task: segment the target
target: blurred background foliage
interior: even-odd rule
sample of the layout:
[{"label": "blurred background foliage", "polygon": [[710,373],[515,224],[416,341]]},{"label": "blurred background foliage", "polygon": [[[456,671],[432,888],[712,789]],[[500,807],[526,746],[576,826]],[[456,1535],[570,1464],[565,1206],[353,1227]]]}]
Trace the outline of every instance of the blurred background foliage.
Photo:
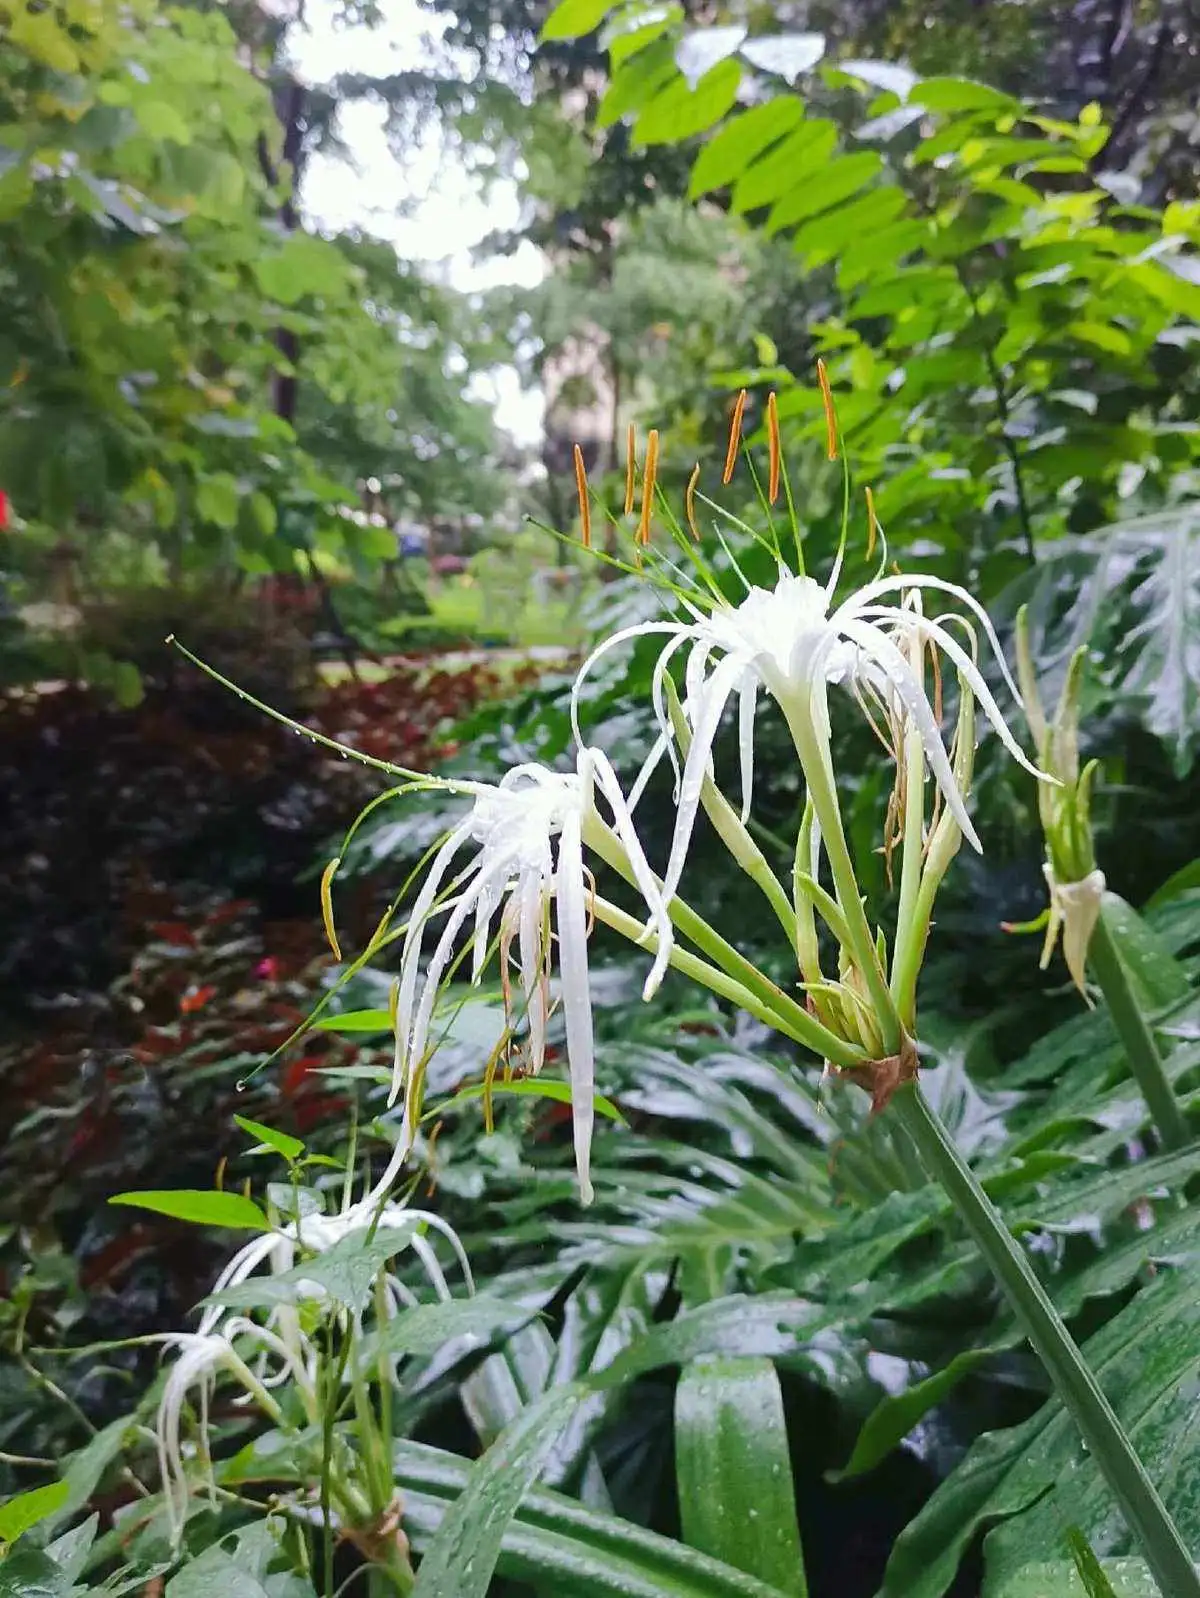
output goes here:
[{"label": "blurred background foliage", "polygon": [[[420,69],[303,81],[288,51],[303,17],[274,6],[0,2],[0,670],[0,767],[15,892],[4,954],[0,1086],[5,1124],[0,1488],[35,1485],[37,1465],[107,1436],[85,1495],[108,1521],[133,1500],[116,1460],[125,1417],[155,1375],[145,1352],[71,1353],[99,1340],[178,1325],[222,1258],[223,1242],[105,1208],[111,1192],[160,1180],[165,1138],[179,1186],[260,1175],[231,1123],[235,1107],[341,1155],[351,1114],[374,1153],[386,1146],[386,973],[360,973],[337,994],[332,1019],[271,1060],[336,978],[316,917],[316,874],[375,783],[184,670],[160,640],[171,631],[270,703],[375,757],[489,778],[520,759],[569,760],[568,667],[590,638],[645,614],[646,596],[540,530],[574,531],[571,445],[580,441],[621,549],[625,427],[662,429],[664,482],[679,495],[695,460],[716,484],[733,392],[746,385],[751,449],[773,386],[812,568],[832,559],[842,507],[812,368],[829,364],[856,486],[852,576],[864,572],[867,482],[896,560],[968,586],[1007,629],[1024,602],[1047,700],[1078,645],[1088,647],[1082,752],[1103,762],[1094,819],[1109,886],[1147,914],[1123,943],[1193,1125],[1200,1097],[1195,978],[1200,951],[1200,517],[1196,510],[1200,366],[1198,22],[1190,0],[703,6],[462,0]],[[594,1210],[576,1208],[562,1104],[500,1093],[490,1135],[475,1098],[451,1104],[422,1150],[434,1203],[462,1230],[482,1282],[544,1315],[496,1349],[418,1367],[397,1468],[421,1549],[478,1453],[545,1388],[628,1356],[629,1376],[581,1409],[503,1548],[496,1592],[611,1591],[613,1513],[721,1559],[755,1587],[671,1567],[678,1592],[775,1592],[759,1539],[713,1533],[694,1454],[731,1373],[696,1391],[699,1358],[760,1362],[781,1397],[757,1463],[787,1468],[814,1594],[1073,1593],[1062,1529],[1076,1525],[1107,1558],[1129,1546],[957,1223],[848,1087],[819,1092],[811,1063],[678,986],[654,1012],[641,1007],[637,972],[598,936],[599,1081],[625,1119],[601,1129]],[[1200,1538],[1191,1393],[1196,1377],[1196,1154],[1160,1155],[1109,1024],[1001,924],[1033,918],[1045,898],[1034,794],[987,739],[979,751],[975,806],[987,854],[959,858],[944,894],[921,998],[925,1082],[1095,1359],[1188,1536]],[[364,230],[322,236],[303,215],[306,163],[338,148],[346,106],[382,104],[396,154],[428,130],[484,181],[516,181],[523,215],[486,250],[540,249],[546,272],[534,287],[459,293]],[[343,947],[356,950],[451,810],[414,796],[373,812],[338,877]],[[650,747],[650,641],[598,666],[583,704],[588,727],[628,777]],[[870,736],[847,714],[834,726],[849,829],[863,885],[887,896],[878,836],[891,779]],[[780,980],[788,966],[744,880],[706,834],[689,885],[695,903]],[[783,870],[802,799],[784,730],[763,706],[754,821]],[[501,1012],[486,989],[449,1008],[431,1090],[446,1099],[481,1076]],[[545,394],[545,437],[535,449],[509,438],[475,381],[502,363]],[[674,815],[665,777],[638,810],[651,856],[661,861]],[[762,515],[743,467],[723,501],[753,524]],[[622,1542],[630,1582],[668,1556]],[[382,28],[385,6],[345,6],[345,28]],[[609,1520],[570,1522],[560,1493]]]}]

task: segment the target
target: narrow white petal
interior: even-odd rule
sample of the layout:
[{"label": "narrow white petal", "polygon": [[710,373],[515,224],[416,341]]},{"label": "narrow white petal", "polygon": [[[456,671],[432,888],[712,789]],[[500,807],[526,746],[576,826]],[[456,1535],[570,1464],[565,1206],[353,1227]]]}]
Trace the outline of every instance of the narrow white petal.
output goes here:
[{"label": "narrow white petal", "polygon": [[585,751],[591,760],[597,783],[613,813],[613,828],[624,848],[637,886],[646,904],[658,941],[658,950],[654,970],[647,982],[653,981],[651,996],[661,981],[673,946],[673,931],[661,889],[649,865],[638,837],[632,815],[632,805],[625,802],[615,770],[601,750]]},{"label": "narrow white petal", "polygon": [[741,820],[744,826],[749,819],[752,797],[754,761],[754,723],[758,683],[754,674],[748,671],[743,675],[739,688],[739,743],[742,798]]},{"label": "narrow white petal", "polygon": [[[727,657],[713,671],[705,683],[703,697],[696,705],[692,742],[685,765],[671,850],[663,880],[662,899],[667,906],[678,887],[700,804],[701,789],[706,778],[713,744],[727,703],[745,666],[738,657]],[[659,957],[664,968],[666,962],[660,948]]]},{"label": "narrow white petal", "polygon": [[620,629],[597,646],[582,664],[572,687],[570,702],[570,711],[572,731],[577,743],[581,745],[585,742],[581,733],[578,713],[580,692],[591,669],[607,652],[623,643],[640,637],[658,634],[677,634],[691,630],[683,624],[674,622],[647,622]]},{"label": "narrow white petal", "polygon": [[980,622],[995,654],[1007,687],[1017,705],[1022,706],[1020,693],[1007,665],[999,639],[989,615],[982,605],[964,588],[947,580],[926,574],[887,576],[870,583],[853,595],[832,619],[836,622],[842,611],[852,606],[856,611],[886,593],[902,593],[906,590],[927,588],[950,594],[969,609]]},{"label": "narrow white petal", "polygon": [[519,943],[522,985],[525,997],[530,1067],[536,1076],[544,1063],[546,1022],[544,981],[545,953],[543,942],[543,916],[546,888],[542,870],[536,864],[522,868],[516,892],[519,908]]},{"label": "narrow white petal", "polygon": [[398,1095],[407,1061],[406,1041],[410,1031],[410,1025],[425,927],[454,855],[471,834],[469,817],[457,826],[436,853],[411,911],[401,957],[397,1013],[397,1044],[389,1103],[393,1103]]},{"label": "narrow white petal", "polygon": [[[404,1074],[406,1078],[410,1066],[421,1059],[424,1053],[433,1012],[440,989],[442,976],[453,955],[454,943],[468,917],[473,911],[478,896],[497,878],[506,875],[506,863],[500,862],[486,871],[481,868],[453,908],[425,971],[421,995],[410,1032],[400,1032],[404,1040]],[[387,1104],[392,1107],[400,1093],[401,1083],[394,1079]]]},{"label": "narrow white petal", "polygon": [[969,654],[947,629],[932,621],[924,624],[923,629],[954,664],[971,689],[977,701],[1006,749],[1018,763],[1034,776],[1044,781],[1046,774],[1030,761],[1012,733],[978,667]]},{"label": "narrow white petal", "polygon": [[843,634],[859,644],[864,654],[877,662],[884,671],[920,737],[931,772],[964,836],[978,852],[983,850],[966,809],[925,690],[902,653],[888,637],[869,622],[850,620],[842,623]]},{"label": "narrow white petal", "polygon": [[594,1194],[590,1178],[590,1154],[594,1125],[594,1048],[587,948],[587,911],[581,840],[581,819],[575,812],[565,818],[559,845],[556,899],[556,917],[559,941],[559,959],[572,1103],[573,1136],[581,1201],[590,1204]]}]

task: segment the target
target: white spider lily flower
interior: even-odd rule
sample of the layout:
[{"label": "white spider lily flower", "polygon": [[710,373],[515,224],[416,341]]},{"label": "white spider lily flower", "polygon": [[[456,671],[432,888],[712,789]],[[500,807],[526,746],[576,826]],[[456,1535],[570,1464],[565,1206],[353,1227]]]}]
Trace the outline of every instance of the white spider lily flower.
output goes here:
[{"label": "white spider lily flower", "polygon": [[[636,835],[631,810],[607,757],[600,750],[581,748],[574,773],[560,773],[531,763],[514,768],[496,785],[460,783],[446,785],[475,799],[470,813],[455,827],[435,856],[412,910],[402,953],[396,999],[396,1052],[390,1103],[413,1083],[426,1056],[436,1001],[457,943],[470,919],[473,926],[472,980],[479,980],[488,953],[491,923],[499,909],[501,956],[506,981],[509,950],[515,942],[528,1033],[528,1060],[535,1074],[544,1063],[551,956],[550,908],[554,904],[572,1104],[575,1152],[582,1200],[590,1202],[589,1158],[593,1126],[594,1064],[593,1027],[587,956],[589,878],[582,850],[589,824],[598,823],[597,790],[604,801],[657,935],[655,974],[664,970],[671,951],[671,927],[659,889]],[[429,924],[444,897],[450,911],[421,977],[420,965]],[[407,1094],[401,1146],[411,1148],[419,1109],[415,1090]],[[466,867],[451,875],[459,851],[473,845],[475,853]]]},{"label": "white spider lily flower", "polygon": [[[658,665],[661,672],[677,650],[688,645],[683,704],[693,738],[679,783],[677,823],[663,883],[663,898],[668,904],[678,886],[700,803],[701,790],[722,716],[734,692],[739,696],[739,730],[744,812],[748,810],[753,770],[753,710],[758,691],[765,688],[777,701],[790,721],[811,728],[828,760],[827,684],[858,673],[877,692],[892,694],[919,735],[931,773],[963,834],[978,851],[981,846],[966,809],[927,692],[899,643],[915,629],[955,666],[1010,754],[1035,776],[1043,776],[1021,750],[970,652],[952,634],[943,619],[925,619],[899,598],[927,588],[946,593],[971,612],[993,647],[1014,700],[1021,703],[988,615],[968,591],[946,580],[927,574],[885,576],[868,583],[835,606],[833,596],[838,570],[826,586],[783,568],[773,589],[751,586],[739,605],[719,604],[707,612],[684,600],[690,620],[640,624],[622,630],[597,648],[582,666],[573,694],[573,714],[586,676],[599,656],[622,641],[659,632],[667,637]],[[669,722],[659,713],[662,734],[654,760],[670,737]]]},{"label": "white spider lily flower", "polygon": [[[273,1275],[293,1269],[299,1252],[320,1255],[354,1232],[375,1225],[375,1235],[388,1231],[403,1231],[403,1240],[397,1240],[396,1254],[411,1248],[439,1299],[451,1297],[443,1268],[423,1230],[436,1232],[447,1240],[461,1271],[468,1293],[475,1292],[470,1264],[457,1234],[445,1219],[435,1213],[381,1201],[403,1161],[399,1144],[382,1177],[364,1197],[334,1216],[311,1213],[285,1223],[273,1231],[254,1238],[235,1254],[218,1276],[211,1292],[214,1298],[250,1280],[262,1264],[269,1263]],[[207,1336],[219,1330],[232,1312],[219,1302],[208,1304],[199,1324],[198,1335]],[[276,1324],[295,1352],[293,1307],[279,1304],[267,1319],[268,1328]],[[406,1292],[390,1275],[386,1284],[403,1298]],[[315,1282],[311,1284],[311,1297],[320,1298],[325,1291]]]},{"label": "white spider lily flower", "polygon": [[[173,1543],[179,1540],[186,1518],[189,1487],[182,1440],[183,1410],[191,1390],[200,1388],[200,1436],[202,1457],[207,1457],[208,1398],[211,1385],[220,1370],[237,1379],[248,1398],[254,1400],[277,1423],[282,1415],[268,1388],[291,1376],[305,1384],[307,1374],[281,1336],[239,1315],[228,1318],[219,1332],[173,1333],[163,1339],[179,1348],[179,1355],[167,1378],[156,1415],[155,1434],[166,1513]],[[255,1373],[233,1344],[241,1337],[254,1342],[266,1360],[277,1359],[280,1364],[273,1375]]]}]

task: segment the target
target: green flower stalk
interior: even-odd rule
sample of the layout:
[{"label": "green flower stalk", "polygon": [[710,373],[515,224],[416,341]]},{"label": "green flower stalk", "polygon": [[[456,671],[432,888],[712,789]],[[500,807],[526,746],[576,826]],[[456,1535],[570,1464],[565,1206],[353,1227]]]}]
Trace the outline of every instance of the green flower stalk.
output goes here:
[{"label": "green flower stalk", "polygon": [[[659,893],[677,933],[704,951],[703,961],[674,943],[669,963],[719,992],[746,991],[752,1012],[770,1020],[771,1004],[738,952],[679,903],[679,888],[697,814],[704,810],[736,863],[762,891],[794,948],[813,1029],[839,1045],[824,1051],[825,1068],[867,1089],[874,1113],[888,1112],[903,1128],[931,1177],[942,1184],[1001,1286],[1115,1496],[1164,1593],[1200,1598],[1200,1581],[1179,1533],[1101,1389],[1029,1262],[926,1098],[918,1082],[917,984],[939,886],[963,839],[981,848],[967,810],[979,711],[1015,759],[1037,777],[1052,849],[1048,879],[1073,960],[1096,870],[1086,819],[1092,770],[1080,774],[1070,706],[1038,740],[1042,769],[1022,752],[978,667],[977,642],[990,643],[1016,702],[1020,702],[987,613],[966,590],[931,576],[883,573],[838,600],[850,513],[847,476],[841,545],[828,583],[819,584],[804,570],[802,537],[793,513],[794,558],[785,557],[770,514],[781,482],[793,507],[779,451],[775,407],[767,405],[770,469],[763,536],[688,487],[686,530],[659,504],[681,559],[655,555],[646,508],[654,494],[649,451],[635,561],[629,569],[659,582],[676,616],[624,629],[600,645],[581,669],[571,707],[579,745],[581,689],[597,658],[623,642],[655,633],[665,639],[652,681],[660,735],[635,786],[630,810],[658,762],[669,757],[676,776],[676,826]],[[897,769],[886,848],[900,847],[899,913],[890,952],[884,931],[872,925],[845,837],[831,746],[830,688],[847,688],[877,730]],[[808,794],[792,867],[792,904],[749,836],[754,757],[754,708],[760,691],[774,698],[789,728]],[[778,577],[770,589],[747,581],[726,550],[745,597],[733,602],[695,544],[697,502],[759,543],[773,557]],[[727,707],[738,704],[742,799],[740,814],[715,785],[710,752]],[[949,749],[943,741],[941,687],[945,666],[957,680],[958,711]],[[632,938],[639,924],[598,901],[597,916]],[[745,396],[736,405],[725,471],[728,482],[738,449]],[[922,601],[945,595],[959,606],[958,616],[927,616]],[[831,396],[823,380],[830,458],[838,442]],[[686,660],[682,695],[670,683],[671,661],[682,652]],[[805,1031],[785,1024],[777,1006],[778,1030],[796,1038]],[[829,940],[836,947],[836,968],[825,963]]]},{"label": "green flower stalk", "polygon": [[1044,871],[1050,896],[1040,966],[1047,968],[1061,934],[1065,961],[1074,984],[1090,1006],[1086,977],[1088,965],[1098,984],[1164,1148],[1183,1148],[1191,1139],[1191,1132],[1167,1075],[1152,1027],[1142,1013],[1103,914],[1107,893],[1105,874],[1097,865],[1090,815],[1092,789],[1099,765],[1094,759],[1080,770],[1078,747],[1079,710],[1086,650],[1079,648],[1072,658],[1053,719],[1048,721],[1040,699],[1029,640],[1027,610],[1023,606],[1017,616],[1017,662],[1026,715],[1042,767],[1058,779],[1057,787],[1039,783],[1038,802],[1046,849]]}]

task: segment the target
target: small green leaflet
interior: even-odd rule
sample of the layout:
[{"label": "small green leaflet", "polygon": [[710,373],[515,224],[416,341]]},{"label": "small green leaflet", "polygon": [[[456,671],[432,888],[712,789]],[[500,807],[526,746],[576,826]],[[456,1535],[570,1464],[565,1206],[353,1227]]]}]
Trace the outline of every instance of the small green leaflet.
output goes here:
[{"label": "small green leaflet", "polygon": [[258,1139],[262,1148],[249,1151],[253,1153],[261,1152],[265,1149],[273,1150],[290,1162],[296,1159],[305,1150],[305,1144],[302,1140],[245,1117],[235,1115],[234,1120],[236,1125],[250,1136]]},{"label": "small green leaflet", "polygon": [[51,1516],[62,1507],[69,1495],[70,1489],[67,1481],[58,1481],[12,1497],[0,1506],[0,1543],[11,1543],[32,1527]]},{"label": "small green leaflet", "polygon": [[149,1190],[140,1192],[126,1192],[111,1196],[109,1203],[146,1209],[172,1218],[198,1224],[245,1230],[267,1231],[271,1229],[267,1217],[257,1204],[240,1194],[206,1190]]}]

